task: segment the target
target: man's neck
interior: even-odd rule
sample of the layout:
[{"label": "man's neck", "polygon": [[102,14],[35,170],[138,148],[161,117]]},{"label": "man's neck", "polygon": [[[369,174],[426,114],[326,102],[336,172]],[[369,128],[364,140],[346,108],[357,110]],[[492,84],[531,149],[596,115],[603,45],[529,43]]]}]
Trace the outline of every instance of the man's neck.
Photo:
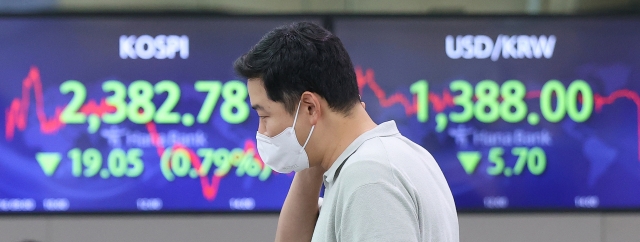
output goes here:
[{"label": "man's neck", "polygon": [[323,159],[322,158],[321,166],[324,170],[328,170],[336,160],[354,140],[364,133],[376,127],[377,125],[370,117],[366,111],[360,106],[356,106],[352,111],[351,115],[348,117],[343,117],[339,118],[333,123],[334,127],[332,131],[332,135],[337,142],[328,146]]}]

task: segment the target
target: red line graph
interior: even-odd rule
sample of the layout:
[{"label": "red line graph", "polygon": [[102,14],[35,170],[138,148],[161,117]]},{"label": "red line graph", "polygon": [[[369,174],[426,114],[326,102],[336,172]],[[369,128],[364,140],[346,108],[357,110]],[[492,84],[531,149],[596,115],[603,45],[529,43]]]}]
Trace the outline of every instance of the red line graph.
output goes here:
[{"label": "red line graph", "polygon": [[525,96],[526,99],[539,98],[540,96],[541,91],[539,90],[531,90],[533,91],[528,91]]},{"label": "red line graph", "polygon": [[[413,97],[411,103],[408,98],[401,93],[396,93],[388,97],[384,90],[376,82],[374,70],[370,69],[363,71],[361,67],[357,66],[356,65],[355,70],[359,92],[362,93],[364,87],[367,86],[373,91],[381,106],[385,108],[398,104],[402,105],[404,108],[407,116],[412,115],[417,113],[417,107],[418,103],[415,94]],[[428,99],[436,112],[442,112],[446,107],[454,107],[453,98],[448,90],[444,90],[442,96],[432,92],[429,92]]]},{"label": "red line graph", "polygon": [[[416,114],[417,110],[417,97],[414,95],[411,103],[403,93],[398,93],[388,96],[375,80],[375,74],[373,69],[368,69],[365,71],[359,66],[355,66],[355,72],[360,93],[362,93],[364,87],[367,86],[371,89],[382,107],[386,108],[396,104],[401,104],[404,108],[407,116]],[[613,104],[618,98],[626,98],[631,100],[635,103],[637,110],[638,154],[638,158],[640,161],[640,97],[636,92],[629,90],[623,89],[613,92],[610,96],[604,97],[599,94],[594,94],[594,100],[596,112],[600,112],[604,105]],[[442,96],[429,92],[429,101],[433,106],[435,112],[440,112],[449,107],[454,107],[453,98],[448,90],[444,90]],[[539,98],[541,90],[531,90],[526,93],[525,98],[528,99]],[[578,101],[582,103],[582,96],[578,96]],[[477,98],[473,97],[474,101]]]},{"label": "red line graph", "polygon": [[81,107],[79,111],[87,115],[93,114],[99,116],[97,117],[102,117],[103,114],[108,113],[112,113],[116,111],[116,107],[110,105],[106,103],[106,101],[103,97],[98,105],[94,99],[89,101]]},{"label": "red line graph", "polygon": [[[210,182],[208,176],[200,176],[200,181],[204,198],[210,201],[213,201],[217,195],[219,188],[220,181],[222,177],[221,176],[213,175]],[[149,121],[146,126],[151,138],[151,143],[156,147],[159,158],[164,154],[165,150],[160,141],[160,136],[156,128],[155,123]],[[192,165],[196,170],[200,170],[201,165],[202,163],[199,156],[196,155],[194,151],[180,144],[177,144],[172,147],[172,152],[175,152],[179,150],[183,150],[189,153],[190,158]]]},{"label": "red line graph", "polygon": [[[214,175],[216,174],[214,173],[209,182],[209,178],[206,176],[200,176],[200,181],[203,197],[210,201],[214,201],[218,193],[221,179],[225,176]],[[165,150],[161,143],[159,133],[156,128],[156,124],[150,121],[146,126],[151,138],[151,142],[156,148],[159,158],[164,154]],[[200,157],[191,149],[180,144],[177,144],[172,147],[172,153],[181,150],[185,151],[189,154],[192,165],[198,172],[202,164]],[[256,150],[256,144],[251,140],[245,141],[244,149],[245,153],[250,152],[254,153],[254,158],[258,161],[261,169],[263,169],[265,165]]]},{"label": "red line graph", "polygon": [[53,134],[64,125],[59,118],[63,108],[55,108],[55,115],[50,119],[46,117],[44,104],[44,100],[40,73],[37,67],[32,67],[23,81],[22,86],[22,97],[13,99],[9,107],[5,112],[6,116],[5,137],[8,140],[12,140],[14,136],[16,128],[21,131],[25,130],[27,126],[27,121],[29,109],[31,88],[33,90],[36,103],[36,113],[40,126],[41,132],[45,134]]},{"label": "red line graph", "polygon": [[[65,106],[55,108],[55,113],[52,118],[47,118],[45,111],[43,90],[42,87],[42,81],[39,69],[33,65],[29,71],[22,84],[22,96],[19,98],[14,98],[5,113],[6,124],[5,127],[5,136],[6,140],[12,140],[15,134],[16,128],[21,131],[25,130],[27,126],[27,122],[31,98],[30,94],[32,89],[34,94],[36,113],[40,125],[40,129],[43,134],[54,134],[65,125],[59,118]],[[99,104],[94,100],[90,100],[80,108],[80,112],[86,115],[94,114],[100,117],[105,113],[110,113],[115,111],[115,107],[108,105],[103,98]]]},{"label": "red line graph", "polygon": [[[356,66],[355,71],[360,94],[367,85],[374,93],[381,106],[386,108],[398,104],[402,105],[404,108],[407,116],[412,115],[417,113],[417,106],[418,104],[416,95],[413,95],[412,102],[409,102],[409,99],[401,93],[396,93],[388,97],[384,90],[380,87],[375,78],[375,73],[373,69],[362,70],[361,66]],[[443,111],[447,108],[454,107],[453,97],[450,92],[450,90],[444,89],[441,96],[433,92],[429,92],[428,98],[429,102],[433,107],[435,112],[439,113]],[[525,99],[540,98],[540,90],[527,91]],[[474,95],[473,99],[475,102],[476,98]]]},{"label": "red line graph", "polygon": [[605,104],[606,105],[613,104],[616,100],[621,98],[625,98],[629,99],[635,103],[636,107],[637,128],[638,142],[638,158],[640,161],[640,97],[637,92],[625,89],[615,91],[608,96],[604,97],[599,94],[594,94],[594,100],[595,108],[596,112],[600,112]]}]

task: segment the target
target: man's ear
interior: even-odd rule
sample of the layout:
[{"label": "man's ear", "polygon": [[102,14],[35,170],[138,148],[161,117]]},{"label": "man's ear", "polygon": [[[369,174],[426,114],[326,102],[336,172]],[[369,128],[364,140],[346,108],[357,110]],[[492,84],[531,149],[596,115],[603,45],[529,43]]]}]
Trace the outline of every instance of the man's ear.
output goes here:
[{"label": "man's ear", "polygon": [[362,101],[362,99],[361,95],[359,95],[359,99],[362,107],[364,108],[362,109],[366,109],[366,105],[364,101]]},{"label": "man's ear", "polygon": [[309,121],[311,125],[315,125],[320,118],[323,112],[321,107],[321,103],[319,97],[316,93],[311,92],[307,91],[302,94],[301,101],[301,105],[300,112],[302,115],[303,111],[305,115],[309,117]]}]

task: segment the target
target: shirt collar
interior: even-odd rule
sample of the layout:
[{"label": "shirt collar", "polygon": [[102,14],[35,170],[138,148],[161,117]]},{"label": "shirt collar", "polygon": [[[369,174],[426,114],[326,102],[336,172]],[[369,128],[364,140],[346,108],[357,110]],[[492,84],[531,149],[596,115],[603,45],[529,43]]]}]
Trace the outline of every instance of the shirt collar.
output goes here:
[{"label": "shirt collar", "polygon": [[350,156],[366,141],[373,138],[386,136],[390,136],[394,135],[399,134],[395,121],[391,120],[393,121],[388,121],[376,126],[376,127],[362,134],[351,143],[334,162],[328,170],[324,174],[324,178],[325,186],[328,184],[332,184],[334,181],[336,173],[341,164]]}]

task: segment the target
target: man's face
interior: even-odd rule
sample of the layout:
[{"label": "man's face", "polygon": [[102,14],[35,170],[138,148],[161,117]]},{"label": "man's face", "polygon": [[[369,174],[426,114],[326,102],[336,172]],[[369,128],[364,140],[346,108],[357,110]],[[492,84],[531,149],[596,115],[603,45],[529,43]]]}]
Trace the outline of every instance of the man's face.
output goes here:
[{"label": "man's face", "polygon": [[259,123],[258,132],[269,137],[272,137],[281,133],[285,129],[293,124],[294,117],[285,111],[284,104],[270,100],[268,97],[265,89],[260,78],[250,78],[247,84],[250,101],[252,108],[257,111],[259,118],[260,116]]}]

